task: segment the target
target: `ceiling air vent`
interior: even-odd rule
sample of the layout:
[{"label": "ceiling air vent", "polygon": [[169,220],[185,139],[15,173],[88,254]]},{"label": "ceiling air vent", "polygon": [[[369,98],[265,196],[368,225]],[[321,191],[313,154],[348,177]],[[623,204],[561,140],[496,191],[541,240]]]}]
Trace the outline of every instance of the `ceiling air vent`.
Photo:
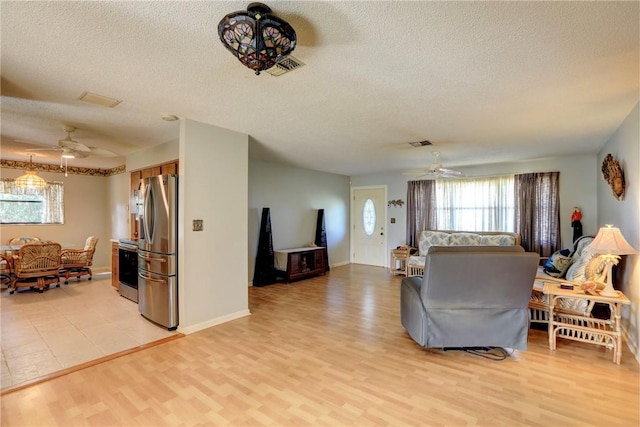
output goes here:
[{"label": "ceiling air vent", "polygon": [[272,67],[265,72],[277,77],[294,70],[300,67],[305,65],[304,63],[290,55],[281,60]]},{"label": "ceiling air vent", "polygon": [[426,140],[422,141],[420,141],[408,143],[414,147],[418,147],[429,146],[433,144],[430,141]]},{"label": "ceiling air vent", "polygon": [[79,100],[99,105],[106,106],[112,108],[116,106],[122,102],[122,100],[120,100],[102,95],[94,93],[88,92],[83,92],[78,98]]}]

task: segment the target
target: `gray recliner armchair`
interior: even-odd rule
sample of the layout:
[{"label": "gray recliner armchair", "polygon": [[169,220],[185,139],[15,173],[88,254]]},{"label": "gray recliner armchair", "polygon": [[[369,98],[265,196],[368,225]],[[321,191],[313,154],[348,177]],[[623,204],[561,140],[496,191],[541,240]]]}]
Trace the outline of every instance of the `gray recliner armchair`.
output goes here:
[{"label": "gray recliner armchair", "polygon": [[420,277],[405,277],[401,284],[401,321],[411,338],[424,347],[439,348],[500,347],[526,350],[529,326],[528,305],[539,261],[539,254],[525,252],[521,246],[432,246],[426,254],[424,275]]}]

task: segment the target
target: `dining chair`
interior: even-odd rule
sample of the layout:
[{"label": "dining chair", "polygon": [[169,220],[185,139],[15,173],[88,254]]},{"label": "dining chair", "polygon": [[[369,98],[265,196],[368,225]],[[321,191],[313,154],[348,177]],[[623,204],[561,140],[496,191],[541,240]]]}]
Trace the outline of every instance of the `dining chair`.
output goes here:
[{"label": "dining chair", "polygon": [[92,266],[92,259],[99,239],[95,236],[91,236],[86,239],[85,245],[83,249],[63,249],[61,255],[61,267],[59,273],[60,276],[65,278],[65,284],[68,284],[68,282],[71,277],[76,277],[79,281],[81,276],[87,275],[89,276],[88,280],[92,280],[92,271],[90,267]]},{"label": "dining chair", "polygon": [[0,284],[4,285],[6,284],[8,285],[11,281],[12,268],[12,264],[9,258],[2,254],[0,254]]},{"label": "dining chair", "polygon": [[13,264],[14,276],[12,280],[10,294],[12,294],[21,287],[37,288],[41,294],[47,286],[55,283],[60,287],[60,280],[58,273],[61,263],[60,264],[61,244],[49,242],[47,243],[29,243],[22,246],[14,257]]}]

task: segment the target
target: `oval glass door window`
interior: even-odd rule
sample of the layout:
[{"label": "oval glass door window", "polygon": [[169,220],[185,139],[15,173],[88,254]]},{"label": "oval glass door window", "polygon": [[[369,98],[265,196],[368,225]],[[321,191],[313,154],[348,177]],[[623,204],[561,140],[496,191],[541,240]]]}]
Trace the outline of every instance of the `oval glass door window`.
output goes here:
[{"label": "oval glass door window", "polygon": [[362,217],[362,221],[364,229],[365,235],[369,236],[373,235],[375,229],[376,221],[376,211],[375,206],[372,199],[368,198],[365,202],[363,206]]}]

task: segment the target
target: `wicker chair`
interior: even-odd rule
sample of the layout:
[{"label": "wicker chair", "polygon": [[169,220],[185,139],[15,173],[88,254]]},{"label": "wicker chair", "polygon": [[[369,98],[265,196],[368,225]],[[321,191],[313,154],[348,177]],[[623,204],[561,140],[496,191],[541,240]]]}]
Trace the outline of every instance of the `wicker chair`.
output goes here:
[{"label": "wicker chair", "polygon": [[4,255],[0,254],[0,283],[3,285],[10,284],[12,271],[11,270],[13,264],[9,258]]},{"label": "wicker chair", "polygon": [[11,283],[11,289],[10,293],[12,294],[20,287],[38,288],[41,293],[45,290],[43,289],[54,283],[59,287],[60,280],[58,274],[60,263],[61,245],[58,243],[29,243],[22,246],[13,260],[14,276]]},{"label": "wicker chair", "polygon": [[77,277],[79,281],[81,276],[88,275],[88,280],[92,280],[92,271],[90,267],[92,266],[92,260],[98,240],[100,240],[95,236],[91,236],[87,238],[84,249],[66,249],[62,251],[61,258],[61,268],[59,272],[60,276],[65,278],[65,284],[68,284],[69,279],[72,277]]}]

